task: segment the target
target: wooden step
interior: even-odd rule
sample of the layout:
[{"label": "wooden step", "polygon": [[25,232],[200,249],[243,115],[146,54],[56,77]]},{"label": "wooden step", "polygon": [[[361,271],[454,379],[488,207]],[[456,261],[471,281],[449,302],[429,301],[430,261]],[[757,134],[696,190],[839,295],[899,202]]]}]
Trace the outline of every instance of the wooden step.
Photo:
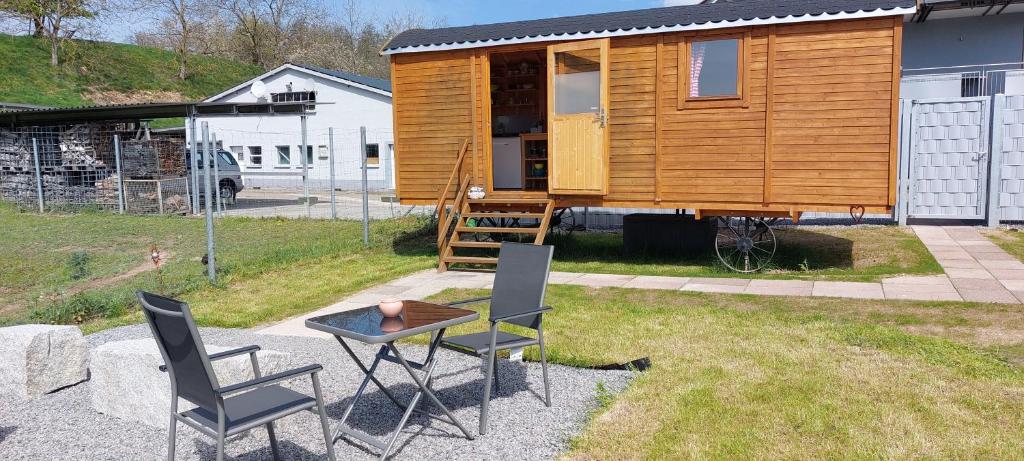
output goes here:
[{"label": "wooden step", "polygon": [[494,257],[479,257],[457,256],[447,256],[442,259],[446,263],[453,264],[457,263],[468,264],[485,264],[496,265],[498,262],[498,258]]},{"label": "wooden step", "polygon": [[472,204],[493,205],[531,205],[546,206],[550,199],[512,199],[490,198],[485,198],[483,199],[469,199],[468,203]]},{"label": "wooden step", "polygon": [[540,229],[537,227],[512,228],[506,227],[488,227],[490,226],[474,227],[463,226],[459,225],[455,230],[462,233],[510,233],[537,234]]},{"label": "wooden step", "polygon": [[452,241],[449,246],[455,248],[464,248],[487,249],[497,249],[501,247],[501,242],[489,242],[467,241]]},{"label": "wooden step", "polygon": [[511,211],[509,212],[474,212],[464,213],[463,216],[469,218],[523,218],[540,219],[544,217],[544,213],[528,212],[521,212]]}]

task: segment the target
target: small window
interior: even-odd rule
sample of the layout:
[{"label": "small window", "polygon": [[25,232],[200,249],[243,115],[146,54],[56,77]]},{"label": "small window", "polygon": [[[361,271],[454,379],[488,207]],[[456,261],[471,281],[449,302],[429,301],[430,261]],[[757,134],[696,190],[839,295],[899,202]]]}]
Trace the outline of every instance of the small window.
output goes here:
[{"label": "small window", "polygon": [[692,107],[733,107],[746,105],[745,73],[747,46],[747,36],[742,34],[738,35],[699,36],[687,38],[680,44],[679,57],[681,63],[679,83],[679,109],[688,105]]},{"label": "small window", "polygon": [[373,168],[380,166],[381,162],[381,148],[380,144],[367,144],[367,166]]},{"label": "small window", "polygon": [[230,146],[230,151],[235,158],[239,161],[244,161],[243,147],[241,146]]},{"label": "small window", "polygon": [[289,92],[277,93],[272,93],[271,96],[272,102],[278,103],[291,102],[316,102],[316,91],[303,91],[297,92],[287,91]]},{"label": "small window", "polygon": [[328,160],[329,158],[329,154],[328,147],[325,145],[320,145],[318,148],[318,158],[321,160]]},{"label": "small window", "polygon": [[[314,149],[312,145],[306,145],[306,165],[313,165],[314,159]],[[298,151],[301,152],[303,147],[300,145],[296,146]]]},{"label": "small window", "polygon": [[278,165],[291,165],[290,146],[276,146],[278,157]]},{"label": "small window", "polygon": [[262,166],[262,151],[261,146],[248,146],[249,154],[249,163],[254,166]]}]

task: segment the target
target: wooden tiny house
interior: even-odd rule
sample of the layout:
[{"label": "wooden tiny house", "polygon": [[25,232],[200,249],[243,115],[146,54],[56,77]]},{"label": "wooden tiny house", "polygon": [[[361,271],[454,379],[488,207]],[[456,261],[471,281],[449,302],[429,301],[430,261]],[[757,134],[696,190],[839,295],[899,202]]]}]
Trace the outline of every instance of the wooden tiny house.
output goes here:
[{"label": "wooden tiny house", "polygon": [[698,216],[790,216],[797,219],[803,211],[862,211],[885,214],[895,205],[900,51],[903,15],[916,11],[915,0],[748,0],[489,25],[408,31],[395,38],[383,52],[391,56],[394,101],[397,195],[405,204],[438,204],[439,210],[457,198],[462,183],[483,188],[489,201],[551,201],[554,208],[576,206],[693,209]]}]

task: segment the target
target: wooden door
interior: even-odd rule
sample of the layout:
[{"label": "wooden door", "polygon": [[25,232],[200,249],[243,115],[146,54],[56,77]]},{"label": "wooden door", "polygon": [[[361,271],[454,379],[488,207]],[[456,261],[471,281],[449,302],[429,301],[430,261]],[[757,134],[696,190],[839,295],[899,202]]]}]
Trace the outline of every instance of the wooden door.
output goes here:
[{"label": "wooden door", "polygon": [[561,195],[607,195],[609,172],[609,142],[608,119],[609,85],[609,39],[599,39],[548,46],[548,109],[549,193]]}]

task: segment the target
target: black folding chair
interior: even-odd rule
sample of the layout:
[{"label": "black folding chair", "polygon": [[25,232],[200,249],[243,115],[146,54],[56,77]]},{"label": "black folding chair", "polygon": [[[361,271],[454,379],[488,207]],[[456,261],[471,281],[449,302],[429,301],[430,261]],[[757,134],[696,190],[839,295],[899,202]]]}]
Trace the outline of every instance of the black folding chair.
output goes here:
[{"label": "black folding chair", "polygon": [[[481,403],[480,434],[486,434],[488,408],[491,392],[491,384],[498,386],[496,351],[539,345],[545,391],[545,405],[551,407],[548,373],[542,326],[543,313],[552,310],[543,304],[554,247],[504,242],[501,246],[491,297],[467,300],[449,304],[455,306],[490,300],[490,331],[451,337],[443,340],[441,346],[454,351],[484,358],[487,368],[483,399]],[[508,323],[536,330],[536,339],[499,330],[499,323]]]},{"label": "black folding chair", "polygon": [[[172,397],[169,437],[168,460],[174,460],[176,425],[179,421],[216,440],[218,461],[224,460],[225,438],[262,425],[267,429],[274,458],[279,459],[280,455],[272,421],[304,410],[317,411],[320,417],[329,459],[336,460],[318,376],[323,366],[315,364],[262,377],[256,355],[259,346],[250,346],[211,355],[207,355],[187,303],[144,292],[136,293],[158,345],[165,364],[159,368],[170,373]],[[221,387],[210,362],[243,354],[250,356],[255,378],[245,382]],[[274,384],[305,375],[311,376],[315,398]],[[197,405],[195,409],[179,413],[177,409],[179,396]]]}]

